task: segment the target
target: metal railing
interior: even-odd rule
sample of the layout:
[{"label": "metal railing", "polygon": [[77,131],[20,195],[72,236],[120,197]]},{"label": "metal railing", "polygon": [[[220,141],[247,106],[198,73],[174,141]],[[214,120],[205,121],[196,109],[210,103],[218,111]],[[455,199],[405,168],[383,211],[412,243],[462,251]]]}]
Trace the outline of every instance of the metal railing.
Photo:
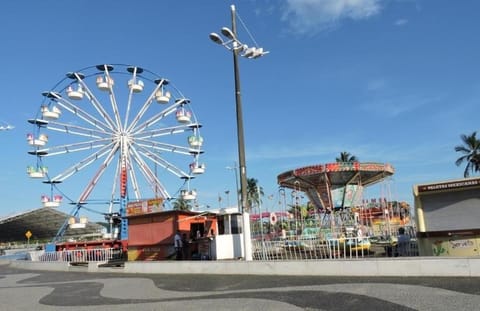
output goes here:
[{"label": "metal railing", "polygon": [[53,262],[67,262],[74,263],[97,262],[107,262],[113,260],[117,260],[122,259],[122,249],[106,248],[100,248],[98,249],[84,249],[66,250],[51,252],[45,252],[44,250],[38,251],[33,251],[29,252],[29,257],[32,261]]},{"label": "metal railing", "polygon": [[[313,239],[295,239],[261,240],[252,240],[253,260],[305,260],[338,259],[360,259],[368,257],[394,257],[398,256],[395,244],[384,245],[371,243],[368,237],[349,237],[345,238]],[[408,246],[406,256],[418,256],[418,250],[416,241],[411,241]]]}]

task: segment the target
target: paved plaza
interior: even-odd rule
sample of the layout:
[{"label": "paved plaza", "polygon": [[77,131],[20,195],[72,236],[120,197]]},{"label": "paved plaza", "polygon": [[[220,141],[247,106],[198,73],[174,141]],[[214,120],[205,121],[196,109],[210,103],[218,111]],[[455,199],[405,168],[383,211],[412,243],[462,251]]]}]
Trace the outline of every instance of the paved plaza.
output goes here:
[{"label": "paved plaza", "polygon": [[40,271],[25,270],[11,267],[8,262],[0,262],[0,310],[183,310],[375,310],[477,310],[480,303],[480,278],[470,277],[347,277],[297,276],[219,275],[92,273],[79,270],[78,272]]}]

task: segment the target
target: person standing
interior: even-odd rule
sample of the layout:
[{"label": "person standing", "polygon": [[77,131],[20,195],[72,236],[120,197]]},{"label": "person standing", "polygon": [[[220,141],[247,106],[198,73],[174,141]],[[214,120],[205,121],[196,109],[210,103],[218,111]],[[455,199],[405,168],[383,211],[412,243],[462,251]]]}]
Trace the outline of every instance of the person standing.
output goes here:
[{"label": "person standing", "polygon": [[182,236],[182,258],[183,260],[187,260],[190,258],[189,249],[189,242],[187,238],[187,234],[183,233]]},{"label": "person standing", "polygon": [[179,230],[177,230],[177,231],[174,238],[174,245],[176,253],[176,260],[182,260],[183,254],[183,243],[181,235]]},{"label": "person standing", "polygon": [[405,229],[401,226],[398,230],[397,243],[397,250],[398,256],[408,256],[410,252],[410,237],[405,233]]}]

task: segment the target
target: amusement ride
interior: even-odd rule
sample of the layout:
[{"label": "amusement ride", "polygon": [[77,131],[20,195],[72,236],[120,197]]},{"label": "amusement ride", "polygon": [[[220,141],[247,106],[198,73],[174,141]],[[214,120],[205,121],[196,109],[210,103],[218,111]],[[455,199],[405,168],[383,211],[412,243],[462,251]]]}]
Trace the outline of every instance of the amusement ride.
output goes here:
[{"label": "amusement ride", "polygon": [[314,211],[321,215],[320,227],[330,228],[333,232],[343,230],[348,226],[355,227],[363,225],[371,226],[374,219],[384,218],[392,213],[391,198],[384,196],[378,199],[370,201],[364,199],[364,190],[368,187],[385,181],[394,174],[394,168],[389,164],[378,163],[342,162],[334,162],[303,167],[288,171],[278,175],[277,180],[280,186],[291,189],[297,198],[300,192],[305,193],[313,207]]},{"label": "amusement ride", "polygon": [[[200,134],[201,125],[193,112],[190,101],[169,80],[141,67],[121,64],[102,64],[67,73],[52,89],[42,93],[43,99],[34,118],[27,120],[33,127],[27,138],[27,142],[30,147],[28,153],[35,158],[27,170],[28,177],[41,181],[50,187],[50,193],[41,196],[43,207],[54,208],[60,206],[66,198],[73,207],[70,216],[58,231],[55,241],[59,240],[68,228],[82,227],[87,220],[79,215],[82,209],[103,215],[110,225],[110,237],[124,240],[128,238],[127,210],[130,202],[143,202],[148,200],[148,207],[160,212],[173,199],[195,200],[197,192],[191,186],[192,179],[205,172],[205,164],[201,162],[203,138]],[[103,208],[92,207],[104,204]]]}]

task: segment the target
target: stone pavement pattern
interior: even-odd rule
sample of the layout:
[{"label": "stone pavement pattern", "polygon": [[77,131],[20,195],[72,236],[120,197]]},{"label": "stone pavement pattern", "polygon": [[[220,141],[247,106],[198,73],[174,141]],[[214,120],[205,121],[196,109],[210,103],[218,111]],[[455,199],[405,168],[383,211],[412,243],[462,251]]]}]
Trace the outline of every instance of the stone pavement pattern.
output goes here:
[{"label": "stone pavement pattern", "polygon": [[0,310],[175,310],[340,310],[480,310],[480,278],[372,277],[269,276],[199,275],[160,275],[103,273],[30,271],[13,268],[0,262]]}]

